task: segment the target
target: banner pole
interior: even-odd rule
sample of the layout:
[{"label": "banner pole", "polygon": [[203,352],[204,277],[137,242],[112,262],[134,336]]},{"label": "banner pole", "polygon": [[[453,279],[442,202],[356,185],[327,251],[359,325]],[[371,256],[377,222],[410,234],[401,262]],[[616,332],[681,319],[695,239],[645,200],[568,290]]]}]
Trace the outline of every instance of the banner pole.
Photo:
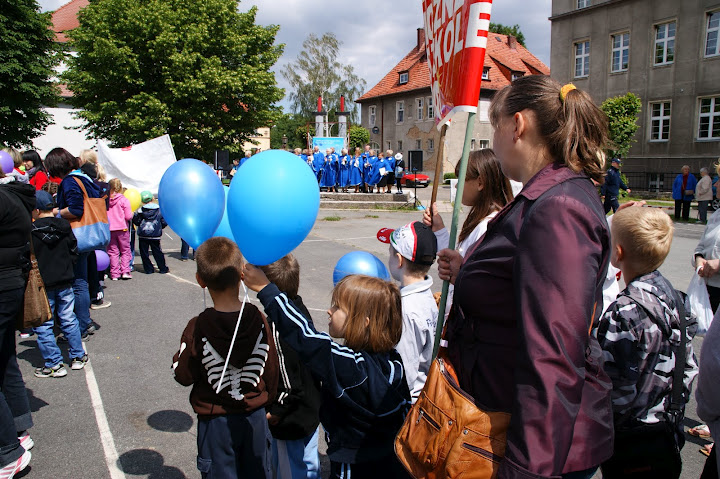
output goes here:
[{"label": "banner pole", "polygon": [[[463,149],[459,171],[459,175],[450,231],[450,235],[448,248],[454,250],[456,245],[457,225],[462,202],[467,166],[470,150],[472,136],[474,128],[474,120],[476,113],[470,112],[467,119],[467,125]],[[450,283],[446,280],[443,284],[441,297],[433,351],[433,360],[437,356],[439,349],[440,341],[442,337],[448,293]]]},{"label": "banner pole", "polygon": [[441,129],[436,162],[435,175],[429,208],[431,211],[431,222],[432,220],[432,206],[436,201],[441,176],[443,171],[444,157],[444,143],[448,127],[448,123],[445,123]]}]

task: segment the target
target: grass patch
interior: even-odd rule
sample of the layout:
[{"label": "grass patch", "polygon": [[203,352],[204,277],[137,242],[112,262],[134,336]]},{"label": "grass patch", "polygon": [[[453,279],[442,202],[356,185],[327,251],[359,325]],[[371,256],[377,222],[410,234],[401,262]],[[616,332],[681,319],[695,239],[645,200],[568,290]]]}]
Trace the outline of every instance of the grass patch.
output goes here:
[{"label": "grass patch", "polygon": [[342,217],[338,216],[328,216],[323,218],[323,221],[338,221],[342,220]]},{"label": "grass patch", "polygon": [[368,214],[364,216],[366,217],[364,218],[379,218],[379,216],[377,215],[372,215]]}]

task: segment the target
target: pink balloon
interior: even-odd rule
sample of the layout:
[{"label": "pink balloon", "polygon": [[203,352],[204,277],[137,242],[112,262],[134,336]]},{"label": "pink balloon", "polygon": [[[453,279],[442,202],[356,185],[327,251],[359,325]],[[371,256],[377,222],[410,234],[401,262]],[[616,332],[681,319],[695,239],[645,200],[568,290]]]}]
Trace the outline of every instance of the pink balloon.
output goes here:
[{"label": "pink balloon", "polygon": [[4,151],[0,151],[0,167],[3,173],[7,174],[13,171],[14,167],[14,163],[12,157],[8,152]]},{"label": "pink balloon", "polygon": [[109,267],[110,263],[110,259],[108,255],[105,251],[101,250],[95,250],[97,269],[99,271],[104,271]]}]

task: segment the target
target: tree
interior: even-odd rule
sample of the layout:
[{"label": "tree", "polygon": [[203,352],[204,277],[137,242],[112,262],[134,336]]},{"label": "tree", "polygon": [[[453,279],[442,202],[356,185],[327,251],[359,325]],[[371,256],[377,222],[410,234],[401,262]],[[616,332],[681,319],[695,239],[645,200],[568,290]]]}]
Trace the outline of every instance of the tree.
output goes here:
[{"label": "tree", "polygon": [[490,22],[489,32],[496,33],[514,36],[521,45],[526,47],[524,34],[520,30],[520,26],[517,24],[513,25],[512,27],[497,23]]},{"label": "tree", "polygon": [[284,46],[274,44],[278,26],[263,27],[255,24],[256,8],[240,14],[237,0],[94,0],[80,12],[80,27],[70,33],[72,45],[79,54],[69,60],[69,69],[63,76],[74,93],[73,105],[84,110],[78,114],[93,137],[108,139],[117,146],[138,143],[168,132],[178,157],[210,158],[215,149],[224,149],[236,154],[257,128],[270,125],[280,112],[274,104],[283,98],[283,90],[277,87],[274,75],[270,70],[281,54]]},{"label": "tree", "polygon": [[358,109],[353,100],[361,96],[366,87],[366,81],[355,74],[353,66],[348,64],[344,65],[338,61],[339,48],[342,44],[333,33],[325,33],[321,38],[311,32],[303,43],[303,48],[294,62],[287,65],[282,72],[283,77],[289,82],[292,90],[288,95],[294,113],[309,117],[313,111],[317,111],[317,98],[322,95],[325,111],[339,111],[340,96],[344,95],[346,99],[345,106],[350,113],[350,122],[357,122],[358,116]]},{"label": "tree", "polygon": [[633,137],[638,128],[637,120],[641,110],[642,104],[641,99],[632,93],[627,93],[626,95],[606,99],[601,105],[601,109],[604,111],[608,118],[609,124],[609,135],[611,143],[607,153],[610,158],[617,156],[626,156],[635,141]]},{"label": "tree", "polygon": [[271,148],[280,150],[283,146],[283,135],[287,137],[287,145],[289,150],[296,148],[307,148],[307,120],[300,115],[294,114],[288,114],[286,113],[281,115],[271,129]]},{"label": "tree", "polygon": [[363,148],[365,144],[368,144],[370,140],[370,132],[366,129],[358,125],[354,125],[349,128],[349,147],[352,149],[357,148],[355,147]]},{"label": "tree", "polygon": [[47,126],[52,123],[51,117],[42,107],[53,106],[57,101],[59,91],[52,79],[55,74],[54,69],[59,60],[59,50],[54,41],[54,32],[50,29],[51,21],[49,13],[41,13],[36,0],[0,0],[0,81],[0,144],[19,148],[30,145],[33,139],[41,135]]}]

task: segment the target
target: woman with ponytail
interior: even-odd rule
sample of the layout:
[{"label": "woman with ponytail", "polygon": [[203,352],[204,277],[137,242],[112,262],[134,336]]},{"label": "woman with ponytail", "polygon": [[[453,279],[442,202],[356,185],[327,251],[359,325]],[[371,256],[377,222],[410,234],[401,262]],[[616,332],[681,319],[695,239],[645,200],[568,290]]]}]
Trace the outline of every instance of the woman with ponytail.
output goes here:
[{"label": "woman with ponytail", "polygon": [[607,143],[607,119],[587,94],[570,85],[563,86],[544,75],[530,75],[517,80],[494,96],[489,116],[495,130],[493,147],[506,177],[524,184],[522,191],[489,222],[485,236],[466,251],[464,260],[458,252],[446,249],[439,253],[439,276],[454,283],[453,307],[445,335],[448,357],[457,372],[461,387],[471,395],[480,409],[511,413],[505,454],[499,466],[498,478],[589,478],[612,453],[613,425],[610,400],[611,382],[602,369],[602,352],[591,331],[602,310],[602,289],[610,253],[610,238],[602,205],[592,181],[603,182],[604,149]]}]

